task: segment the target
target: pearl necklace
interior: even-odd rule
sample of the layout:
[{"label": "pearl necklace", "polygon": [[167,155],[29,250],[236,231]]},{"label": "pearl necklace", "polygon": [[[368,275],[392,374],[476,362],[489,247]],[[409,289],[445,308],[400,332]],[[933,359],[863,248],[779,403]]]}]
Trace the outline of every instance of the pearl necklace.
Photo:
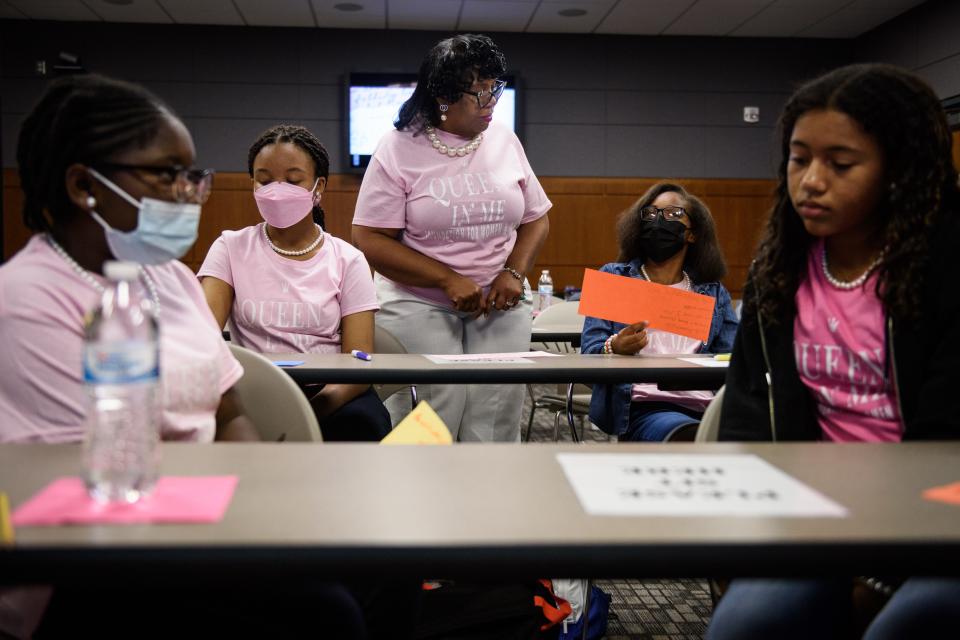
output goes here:
[{"label": "pearl necklace", "polygon": [[[73,257],[69,255],[63,247],[57,243],[50,234],[46,234],[46,240],[51,247],[73,270],[77,275],[101,295],[105,292],[106,287],[95,278],[93,274],[77,263]],[[161,307],[157,288],[155,282],[142,265],[138,265],[138,271],[141,279],[146,286],[153,304],[155,317],[159,318]]]},{"label": "pearl necklace", "polygon": [[431,141],[432,146],[440,153],[452,157],[462,157],[470,153],[478,148],[483,139],[483,133],[478,133],[468,144],[458,147],[454,147],[446,145],[437,136],[435,128],[427,125],[425,129],[427,138]]},{"label": "pearl necklace", "polygon": [[829,283],[834,287],[841,290],[851,290],[862,286],[872,272],[881,263],[882,254],[875,259],[860,276],[853,280],[847,282],[839,280],[829,271],[825,245],[821,255],[821,264],[824,275]]},{"label": "pearl necklace", "polygon": [[[681,288],[685,290],[692,290],[692,283],[688,275],[685,271],[682,271],[682,280],[681,282],[682,286]],[[642,263],[640,266],[641,273],[646,280],[650,282],[653,282],[646,270],[644,265]]]},{"label": "pearl necklace", "polygon": [[267,231],[267,226],[264,222],[262,229],[263,235],[268,245],[277,253],[286,256],[297,256],[304,255],[316,249],[323,239],[323,233],[319,225],[315,225],[318,232],[317,238],[308,246],[301,250],[287,250],[277,247],[271,240]]}]

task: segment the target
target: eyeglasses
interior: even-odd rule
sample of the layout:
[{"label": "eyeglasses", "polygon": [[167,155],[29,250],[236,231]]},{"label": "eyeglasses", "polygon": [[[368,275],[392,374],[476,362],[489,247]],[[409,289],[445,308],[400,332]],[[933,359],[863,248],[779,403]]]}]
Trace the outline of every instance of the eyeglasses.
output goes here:
[{"label": "eyeglasses", "polygon": [[483,108],[490,104],[490,103],[494,98],[499,99],[506,87],[506,81],[496,79],[491,90],[481,90],[476,92],[464,90],[463,93],[475,96],[479,108]]},{"label": "eyeglasses", "polygon": [[640,215],[642,220],[648,221],[652,221],[656,219],[658,214],[661,214],[665,220],[680,220],[686,215],[685,208],[677,206],[668,206],[661,209],[651,205],[640,209]]},{"label": "eyeglasses", "polygon": [[214,173],[213,169],[197,169],[187,168],[180,165],[160,166],[113,163],[97,163],[99,168],[109,170],[141,171],[160,176],[163,182],[171,186],[173,194],[177,202],[194,202],[200,204],[205,203],[210,195]]}]

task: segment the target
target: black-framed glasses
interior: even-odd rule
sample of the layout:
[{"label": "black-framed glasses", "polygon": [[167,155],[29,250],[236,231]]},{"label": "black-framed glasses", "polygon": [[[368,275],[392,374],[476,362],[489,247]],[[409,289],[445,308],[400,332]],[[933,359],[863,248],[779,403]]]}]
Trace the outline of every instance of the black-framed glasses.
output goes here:
[{"label": "black-framed glasses", "polygon": [[680,220],[686,215],[685,208],[677,206],[668,206],[660,208],[650,205],[640,209],[640,215],[642,220],[649,221],[655,220],[660,213],[665,220]]},{"label": "black-framed glasses", "polygon": [[205,203],[211,192],[212,182],[215,171],[211,169],[202,169],[190,168],[180,165],[158,166],[103,162],[96,165],[99,169],[130,171],[141,171],[155,175],[160,176],[163,181],[171,186],[173,194],[177,202],[195,202],[199,204]]},{"label": "black-framed glasses", "polygon": [[476,92],[465,90],[462,92],[464,93],[475,96],[479,108],[483,108],[490,104],[490,103],[494,98],[499,99],[506,87],[506,81],[500,80],[496,80],[493,85],[492,89],[488,91],[484,89]]}]

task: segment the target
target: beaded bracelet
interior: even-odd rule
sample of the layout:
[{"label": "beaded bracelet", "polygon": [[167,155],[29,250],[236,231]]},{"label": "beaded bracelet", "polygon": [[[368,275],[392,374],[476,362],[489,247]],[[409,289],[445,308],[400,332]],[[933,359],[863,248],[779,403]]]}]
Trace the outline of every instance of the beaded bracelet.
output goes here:
[{"label": "beaded bracelet", "polygon": [[510,267],[504,266],[503,271],[510,273],[513,277],[519,281],[523,281],[523,275],[518,271]]},{"label": "beaded bracelet", "polygon": [[605,341],[602,348],[602,354],[612,354],[614,353],[612,345],[612,342],[616,334],[611,334]]}]

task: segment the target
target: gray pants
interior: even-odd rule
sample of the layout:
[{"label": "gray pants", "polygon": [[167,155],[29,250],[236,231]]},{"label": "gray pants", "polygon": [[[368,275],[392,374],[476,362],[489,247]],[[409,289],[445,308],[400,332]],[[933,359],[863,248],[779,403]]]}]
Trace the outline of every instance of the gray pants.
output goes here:
[{"label": "gray pants", "polygon": [[[486,317],[475,318],[469,313],[460,312],[421,298],[400,288],[378,274],[375,280],[381,310],[376,314],[376,324],[390,331],[410,353],[431,354],[456,354],[518,352],[529,350],[531,333],[531,303],[529,299],[506,311],[493,311]],[[463,442],[519,442],[524,385],[469,384],[465,385],[417,385],[419,399],[427,401],[449,428],[454,439]],[[385,402],[395,424],[410,412],[409,399],[402,394],[396,394]]]}]

